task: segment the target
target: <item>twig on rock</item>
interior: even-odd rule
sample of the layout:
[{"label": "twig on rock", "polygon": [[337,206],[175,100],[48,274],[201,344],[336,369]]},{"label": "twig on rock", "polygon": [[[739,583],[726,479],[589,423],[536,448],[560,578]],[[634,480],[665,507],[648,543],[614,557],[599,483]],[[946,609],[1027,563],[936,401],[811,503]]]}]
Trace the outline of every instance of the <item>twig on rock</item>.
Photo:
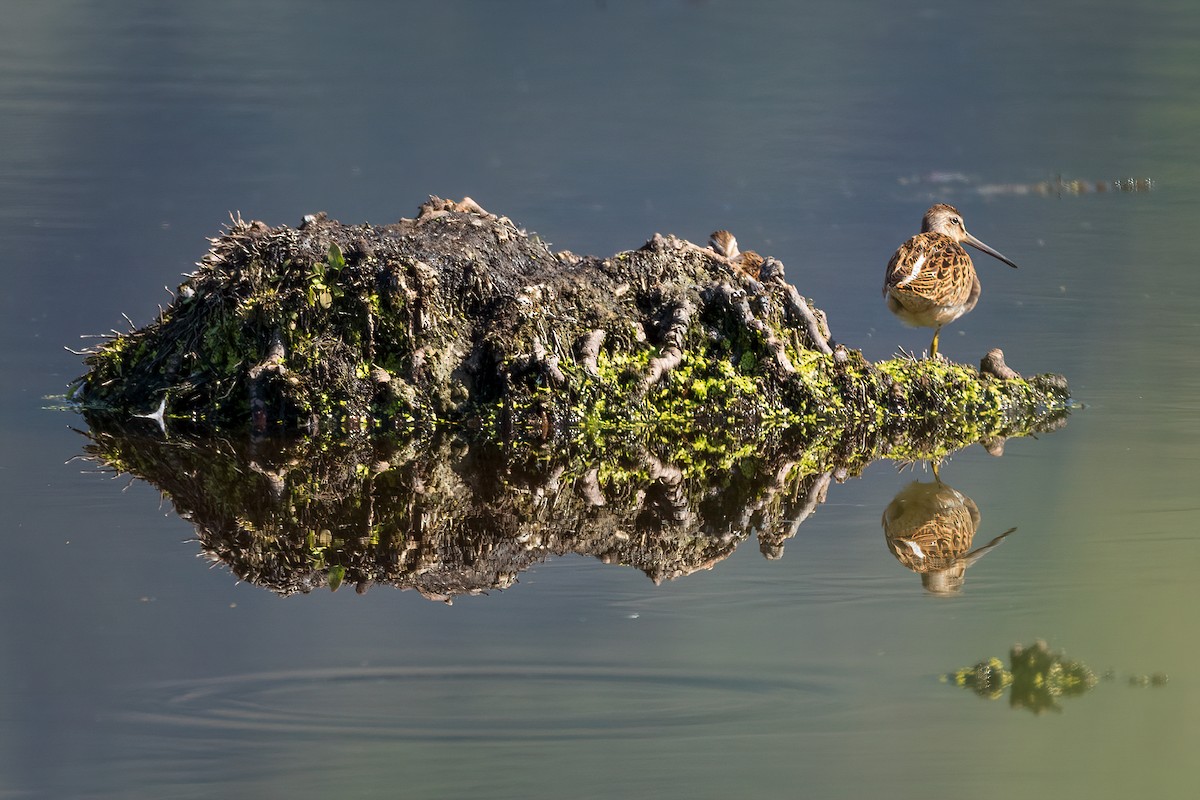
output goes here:
[{"label": "twig on rock", "polygon": [[684,338],[691,318],[695,311],[694,305],[685,299],[678,302],[672,307],[671,318],[664,337],[666,345],[663,349],[661,356],[651,359],[647,373],[642,380],[643,387],[648,388],[659,382],[665,374],[679,365],[682,361]]},{"label": "twig on rock", "polygon": [[784,344],[776,337],[765,323],[754,315],[744,292],[736,291],[728,283],[722,282],[713,287],[713,293],[739,315],[742,324],[759,333],[778,366],[786,373],[795,373],[795,368],[786,352]]},{"label": "twig on rock", "polygon": [[602,329],[595,329],[579,340],[576,347],[579,360],[587,373],[595,377],[599,377],[598,358],[600,349],[606,337],[606,332]]}]

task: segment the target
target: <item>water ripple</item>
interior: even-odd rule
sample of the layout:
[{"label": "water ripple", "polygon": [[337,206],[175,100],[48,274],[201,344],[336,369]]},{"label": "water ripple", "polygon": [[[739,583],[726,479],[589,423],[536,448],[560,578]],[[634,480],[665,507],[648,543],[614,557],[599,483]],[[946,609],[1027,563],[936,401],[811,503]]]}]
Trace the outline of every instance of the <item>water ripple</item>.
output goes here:
[{"label": "water ripple", "polygon": [[652,736],[677,728],[761,725],[765,716],[797,713],[798,707],[821,703],[826,695],[815,682],[790,679],[680,673],[666,670],[632,670],[615,667],[463,667],[351,668],[279,671],[161,684],[145,692],[121,718],[142,728],[160,726],[197,732],[254,733],[270,732],[292,735],[408,739],[483,740],[502,735],[510,741],[515,737],[531,741],[547,739]]}]

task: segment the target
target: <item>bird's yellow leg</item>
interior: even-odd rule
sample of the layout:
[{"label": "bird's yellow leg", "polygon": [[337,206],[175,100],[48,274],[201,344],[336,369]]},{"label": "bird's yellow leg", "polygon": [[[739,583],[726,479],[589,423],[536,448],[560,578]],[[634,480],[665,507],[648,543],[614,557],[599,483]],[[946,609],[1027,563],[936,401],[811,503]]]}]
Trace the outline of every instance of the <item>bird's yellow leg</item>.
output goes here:
[{"label": "bird's yellow leg", "polygon": [[930,357],[936,356],[938,351],[938,342],[940,331],[940,327],[935,329],[935,333],[931,343],[930,354],[929,352]]}]

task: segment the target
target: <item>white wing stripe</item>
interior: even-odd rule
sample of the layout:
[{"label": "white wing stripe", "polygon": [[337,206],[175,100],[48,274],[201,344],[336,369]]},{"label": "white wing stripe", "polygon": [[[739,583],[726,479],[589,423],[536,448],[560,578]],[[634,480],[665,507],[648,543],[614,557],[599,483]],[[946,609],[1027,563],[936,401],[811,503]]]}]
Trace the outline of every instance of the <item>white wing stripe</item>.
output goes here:
[{"label": "white wing stripe", "polygon": [[898,286],[904,286],[910,283],[920,275],[921,269],[926,260],[926,254],[922,253],[913,264],[911,273],[897,283]]}]

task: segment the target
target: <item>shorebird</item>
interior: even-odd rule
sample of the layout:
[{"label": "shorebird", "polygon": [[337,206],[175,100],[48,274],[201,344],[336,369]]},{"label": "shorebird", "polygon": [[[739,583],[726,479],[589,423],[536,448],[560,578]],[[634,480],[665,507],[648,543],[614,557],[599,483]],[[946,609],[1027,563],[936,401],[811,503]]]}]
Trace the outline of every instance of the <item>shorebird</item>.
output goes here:
[{"label": "shorebird", "polygon": [[996,547],[1017,528],[1011,528],[981,547],[970,550],[981,519],[979,509],[972,499],[942,482],[935,467],[935,482],[913,482],[894,497],[883,513],[882,524],[888,548],[901,564],[920,575],[925,589],[935,594],[950,594],[962,589],[966,569]]},{"label": "shorebird", "polygon": [[921,232],[901,245],[888,263],[883,292],[890,311],[898,316],[907,325],[935,328],[929,355],[936,357],[940,328],[975,308],[981,288],[972,260],[961,245],[967,244],[1015,268],[1017,264],[968,233],[958,210],[946,204],[935,204],[924,215]]},{"label": "shorebird", "polygon": [[763,257],[753,250],[743,251],[739,250],[736,238],[728,230],[719,230],[710,234],[709,241],[710,248],[720,255],[725,257],[734,268],[753,278],[758,279],[764,261]]}]

